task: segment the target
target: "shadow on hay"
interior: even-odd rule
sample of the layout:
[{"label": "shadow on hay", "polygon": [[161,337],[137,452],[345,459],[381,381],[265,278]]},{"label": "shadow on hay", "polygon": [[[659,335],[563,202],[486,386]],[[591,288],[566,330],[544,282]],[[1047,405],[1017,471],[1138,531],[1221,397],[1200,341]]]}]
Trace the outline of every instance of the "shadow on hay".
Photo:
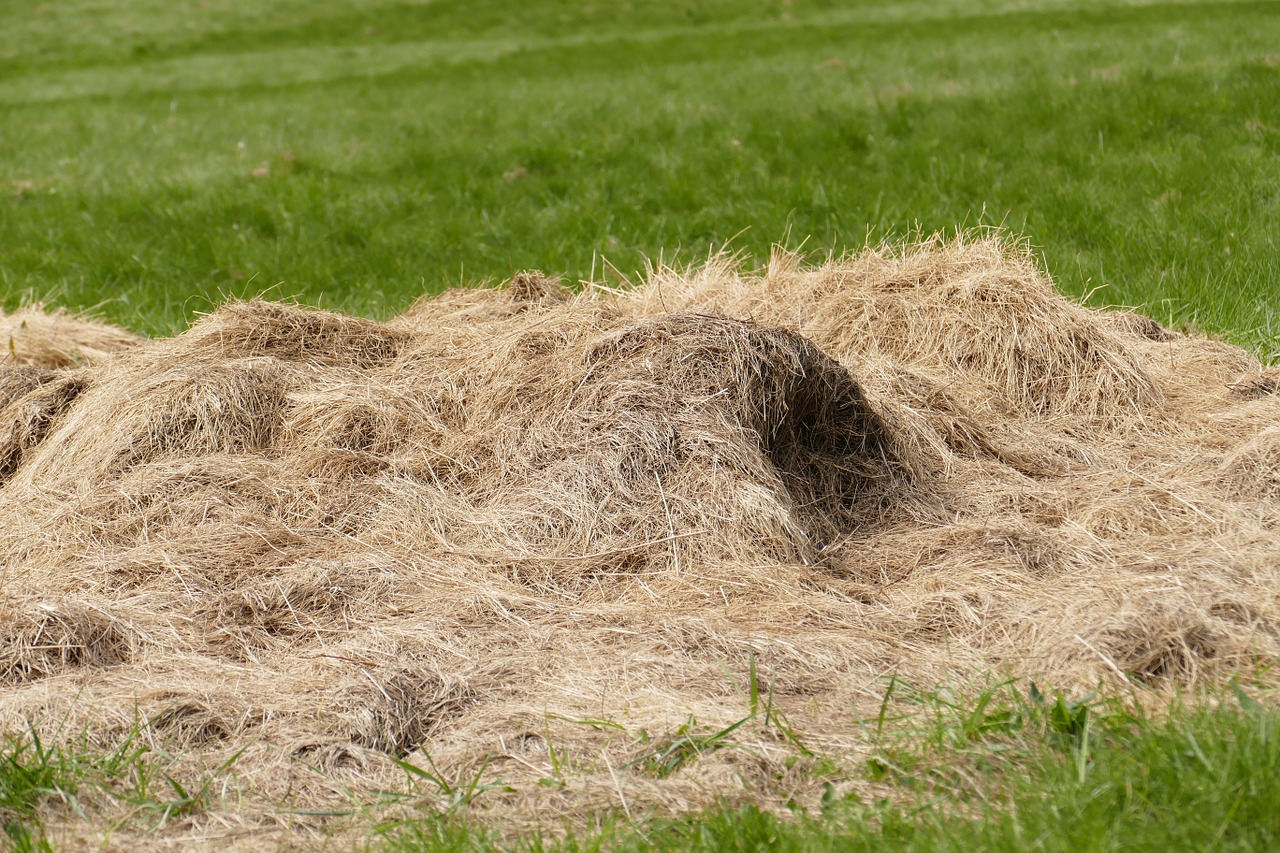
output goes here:
[{"label": "shadow on hay", "polygon": [[861,386],[848,370],[798,333],[715,314],[690,312],[673,314],[628,326],[593,345],[587,352],[588,371],[602,388],[635,389],[617,393],[607,410],[620,422],[671,424],[676,430],[669,459],[654,459],[656,470],[682,462],[715,467],[726,462],[745,468],[757,484],[780,483],[805,536],[819,547],[839,536],[864,528],[891,483],[904,486],[905,472],[898,466],[888,426],[870,406]]}]

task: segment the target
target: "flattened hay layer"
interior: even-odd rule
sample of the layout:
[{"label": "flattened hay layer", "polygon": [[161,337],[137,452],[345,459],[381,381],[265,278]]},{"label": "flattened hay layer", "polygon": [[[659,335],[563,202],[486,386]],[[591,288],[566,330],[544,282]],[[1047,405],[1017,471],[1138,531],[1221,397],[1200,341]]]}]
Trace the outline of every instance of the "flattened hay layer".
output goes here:
[{"label": "flattened hay layer", "polygon": [[228,845],[211,827],[241,826],[243,847],[317,838],[321,813],[405,784],[397,759],[432,760],[446,773],[503,781],[473,804],[474,814],[518,823],[613,808],[680,810],[720,797],[768,803],[812,795],[777,729],[738,729],[738,748],[705,755],[664,778],[639,758],[654,748],[616,731],[673,732],[692,715],[710,732],[746,714],[742,679],[753,664],[810,749],[840,759],[859,755],[859,715],[873,714],[888,675],[923,684],[1029,674],[1059,687],[1123,680],[1158,689],[1225,677],[1280,651],[1280,377],[1236,347],[1170,332],[1143,316],[1090,310],[1062,299],[1028,256],[998,239],[964,239],[877,250],[811,268],[783,255],[757,276],[715,262],[695,272],[658,271],[636,290],[571,292],[539,275],[521,275],[503,288],[447,292],[383,324],[263,301],[228,304],[176,338],[145,341],[91,324],[26,322],[0,374],[0,726],[114,745],[134,728],[197,772],[235,756],[235,798],[145,836],[146,844]]}]

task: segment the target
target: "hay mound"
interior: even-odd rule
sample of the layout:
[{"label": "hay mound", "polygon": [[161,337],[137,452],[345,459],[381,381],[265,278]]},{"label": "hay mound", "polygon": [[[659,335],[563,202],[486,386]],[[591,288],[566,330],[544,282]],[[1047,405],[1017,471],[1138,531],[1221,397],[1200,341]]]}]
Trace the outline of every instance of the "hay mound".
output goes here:
[{"label": "hay mound", "polygon": [[6,350],[5,364],[38,365],[47,368],[59,368],[98,362],[114,353],[137,344],[142,340],[135,335],[119,328],[70,314],[63,309],[45,310],[44,306],[35,303],[10,314],[0,311],[0,343]]},{"label": "hay mound", "polygon": [[[826,754],[857,755],[856,715],[876,706],[887,674],[919,682],[1026,673],[1063,687],[1120,679],[1158,689],[1230,674],[1280,650],[1279,376],[1233,346],[1175,334],[1138,315],[1092,311],[1062,299],[1028,256],[993,238],[876,250],[811,269],[781,255],[758,277],[715,262],[695,272],[658,271],[638,290],[572,292],[530,273],[499,289],[457,291],[424,300],[385,324],[265,302],[231,303],[173,339],[144,341],[64,316],[30,313],[0,379],[0,725],[80,733],[112,745],[134,726],[194,767],[214,766],[239,750],[239,806],[217,820],[279,829],[281,809],[318,810],[404,781],[392,759],[423,751],[460,773],[480,767],[509,786],[474,806],[508,818],[616,807],[686,808],[717,796],[763,800],[795,795],[790,746],[768,730],[742,731],[744,748],[707,755],[666,779],[644,771],[642,743],[571,719],[609,720],[630,731],[669,732],[692,715],[711,728],[745,715],[740,679],[753,655],[795,728]],[[575,768],[560,788],[536,785],[553,774],[549,744]],[[171,823],[166,833],[198,832],[195,817]]]}]

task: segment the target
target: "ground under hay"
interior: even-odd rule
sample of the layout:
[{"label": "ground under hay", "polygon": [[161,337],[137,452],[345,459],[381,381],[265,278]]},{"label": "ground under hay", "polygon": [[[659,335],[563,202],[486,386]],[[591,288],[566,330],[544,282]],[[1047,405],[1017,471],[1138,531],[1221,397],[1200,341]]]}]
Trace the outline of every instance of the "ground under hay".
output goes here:
[{"label": "ground under hay", "polygon": [[[808,749],[840,759],[859,756],[859,715],[874,713],[890,674],[921,684],[1027,674],[1064,688],[1124,680],[1158,690],[1240,671],[1280,651],[1280,376],[1235,347],[1171,332],[1137,314],[1092,311],[1062,299],[1028,256],[993,238],[872,251],[810,269],[782,255],[759,277],[715,262],[694,273],[658,272],[638,290],[571,292],[534,274],[499,289],[451,291],[383,324],[267,302],[230,303],[174,339],[139,341],[122,332],[29,314],[0,370],[0,726],[111,746],[131,732],[183,758],[174,773],[199,774],[243,749],[212,812],[170,819],[145,845],[269,847],[315,841],[332,818],[319,816],[406,786],[397,757],[455,774],[503,781],[469,806],[478,819],[551,822],[601,809],[680,810],[720,797],[772,802],[813,796],[817,786],[779,728],[742,727],[734,743],[666,775],[643,757],[692,715],[706,732],[743,718],[751,659]],[[65,813],[54,831],[95,845],[95,827]],[[112,838],[139,843],[127,824]]]}]

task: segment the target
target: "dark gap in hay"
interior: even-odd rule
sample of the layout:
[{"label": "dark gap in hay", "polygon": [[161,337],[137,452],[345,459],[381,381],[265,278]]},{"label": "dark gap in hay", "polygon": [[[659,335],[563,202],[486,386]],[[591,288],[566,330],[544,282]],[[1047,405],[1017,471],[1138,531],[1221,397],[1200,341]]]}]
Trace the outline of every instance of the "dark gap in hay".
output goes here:
[{"label": "dark gap in hay", "polygon": [[773,425],[766,425],[764,450],[784,474],[784,481],[801,506],[816,508],[823,504],[838,512],[853,509],[859,496],[875,481],[890,478],[893,459],[887,441],[888,427],[869,406],[860,385],[844,367],[827,356],[799,335],[786,341],[788,348],[794,346],[798,360],[797,369],[789,369],[777,391],[781,416]]},{"label": "dark gap in hay", "polygon": [[0,683],[17,684],[43,679],[82,667],[102,668],[128,662],[133,656],[134,637],[129,629],[99,607],[71,600],[53,602],[28,602],[24,605],[10,604],[0,609]]},{"label": "dark gap in hay", "polygon": [[397,667],[390,670],[361,670],[365,678],[334,698],[351,743],[397,757],[403,757],[415,749],[439,729],[460,716],[476,702],[476,695],[466,684],[443,678],[440,674],[419,669]]},{"label": "dark gap in hay", "polygon": [[55,370],[24,364],[0,364],[0,410],[7,408],[10,404],[42,386],[59,375]]},{"label": "dark gap in hay", "polygon": [[330,738],[321,740],[306,740],[299,744],[291,747],[288,751],[291,758],[319,773],[329,775],[336,771],[359,773],[366,771],[376,764],[375,756],[384,754],[345,740]]},{"label": "dark gap in hay", "polygon": [[333,560],[309,560],[251,579],[209,600],[197,604],[193,613],[198,623],[207,624],[215,635],[236,639],[236,656],[277,645],[307,638],[323,639],[326,635],[349,632],[356,607],[377,607],[392,590],[389,576],[374,569],[355,569]]},{"label": "dark gap in hay", "polygon": [[1156,685],[1167,682],[1193,680],[1203,675],[1229,655],[1225,643],[1227,638],[1212,628],[1197,612],[1176,610],[1160,604],[1143,618],[1107,632],[1100,646],[1123,672],[1143,683]]},{"label": "dark gap in hay", "polygon": [[1117,311],[1108,312],[1106,317],[1116,327],[1126,333],[1131,334],[1149,341],[1162,343],[1176,340],[1182,337],[1179,333],[1171,331],[1152,318],[1147,316],[1127,311]]},{"label": "dark gap in hay", "polygon": [[243,721],[239,722],[233,720],[217,706],[235,707],[236,703],[232,697],[222,697],[222,702],[192,695],[163,695],[148,697],[147,704],[155,707],[144,714],[147,726],[153,730],[162,733],[175,746],[183,748],[197,748],[231,740],[243,727]]},{"label": "dark gap in hay", "polygon": [[47,436],[59,417],[89,385],[89,378],[83,374],[60,374],[27,367],[14,367],[0,372],[0,429],[8,432],[0,432],[0,484],[13,475],[22,463],[25,456]]},{"label": "dark gap in hay", "polygon": [[[714,314],[690,313],[667,315],[623,329],[595,345],[587,354],[590,383],[610,394],[604,405],[613,417],[613,439],[629,423],[644,431],[619,460],[630,477],[643,480],[692,458],[747,469],[759,483],[778,478],[788,494],[801,523],[816,544],[864,528],[886,490],[906,486],[907,471],[898,463],[887,424],[871,407],[859,383],[847,370],[798,333]],[[758,470],[749,457],[753,446],[768,462]]]},{"label": "dark gap in hay", "polygon": [[1258,379],[1234,384],[1230,386],[1233,393],[1238,397],[1245,400],[1257,400],[1267,398],[1280,392],[1280,372],[1269,372]]}]

